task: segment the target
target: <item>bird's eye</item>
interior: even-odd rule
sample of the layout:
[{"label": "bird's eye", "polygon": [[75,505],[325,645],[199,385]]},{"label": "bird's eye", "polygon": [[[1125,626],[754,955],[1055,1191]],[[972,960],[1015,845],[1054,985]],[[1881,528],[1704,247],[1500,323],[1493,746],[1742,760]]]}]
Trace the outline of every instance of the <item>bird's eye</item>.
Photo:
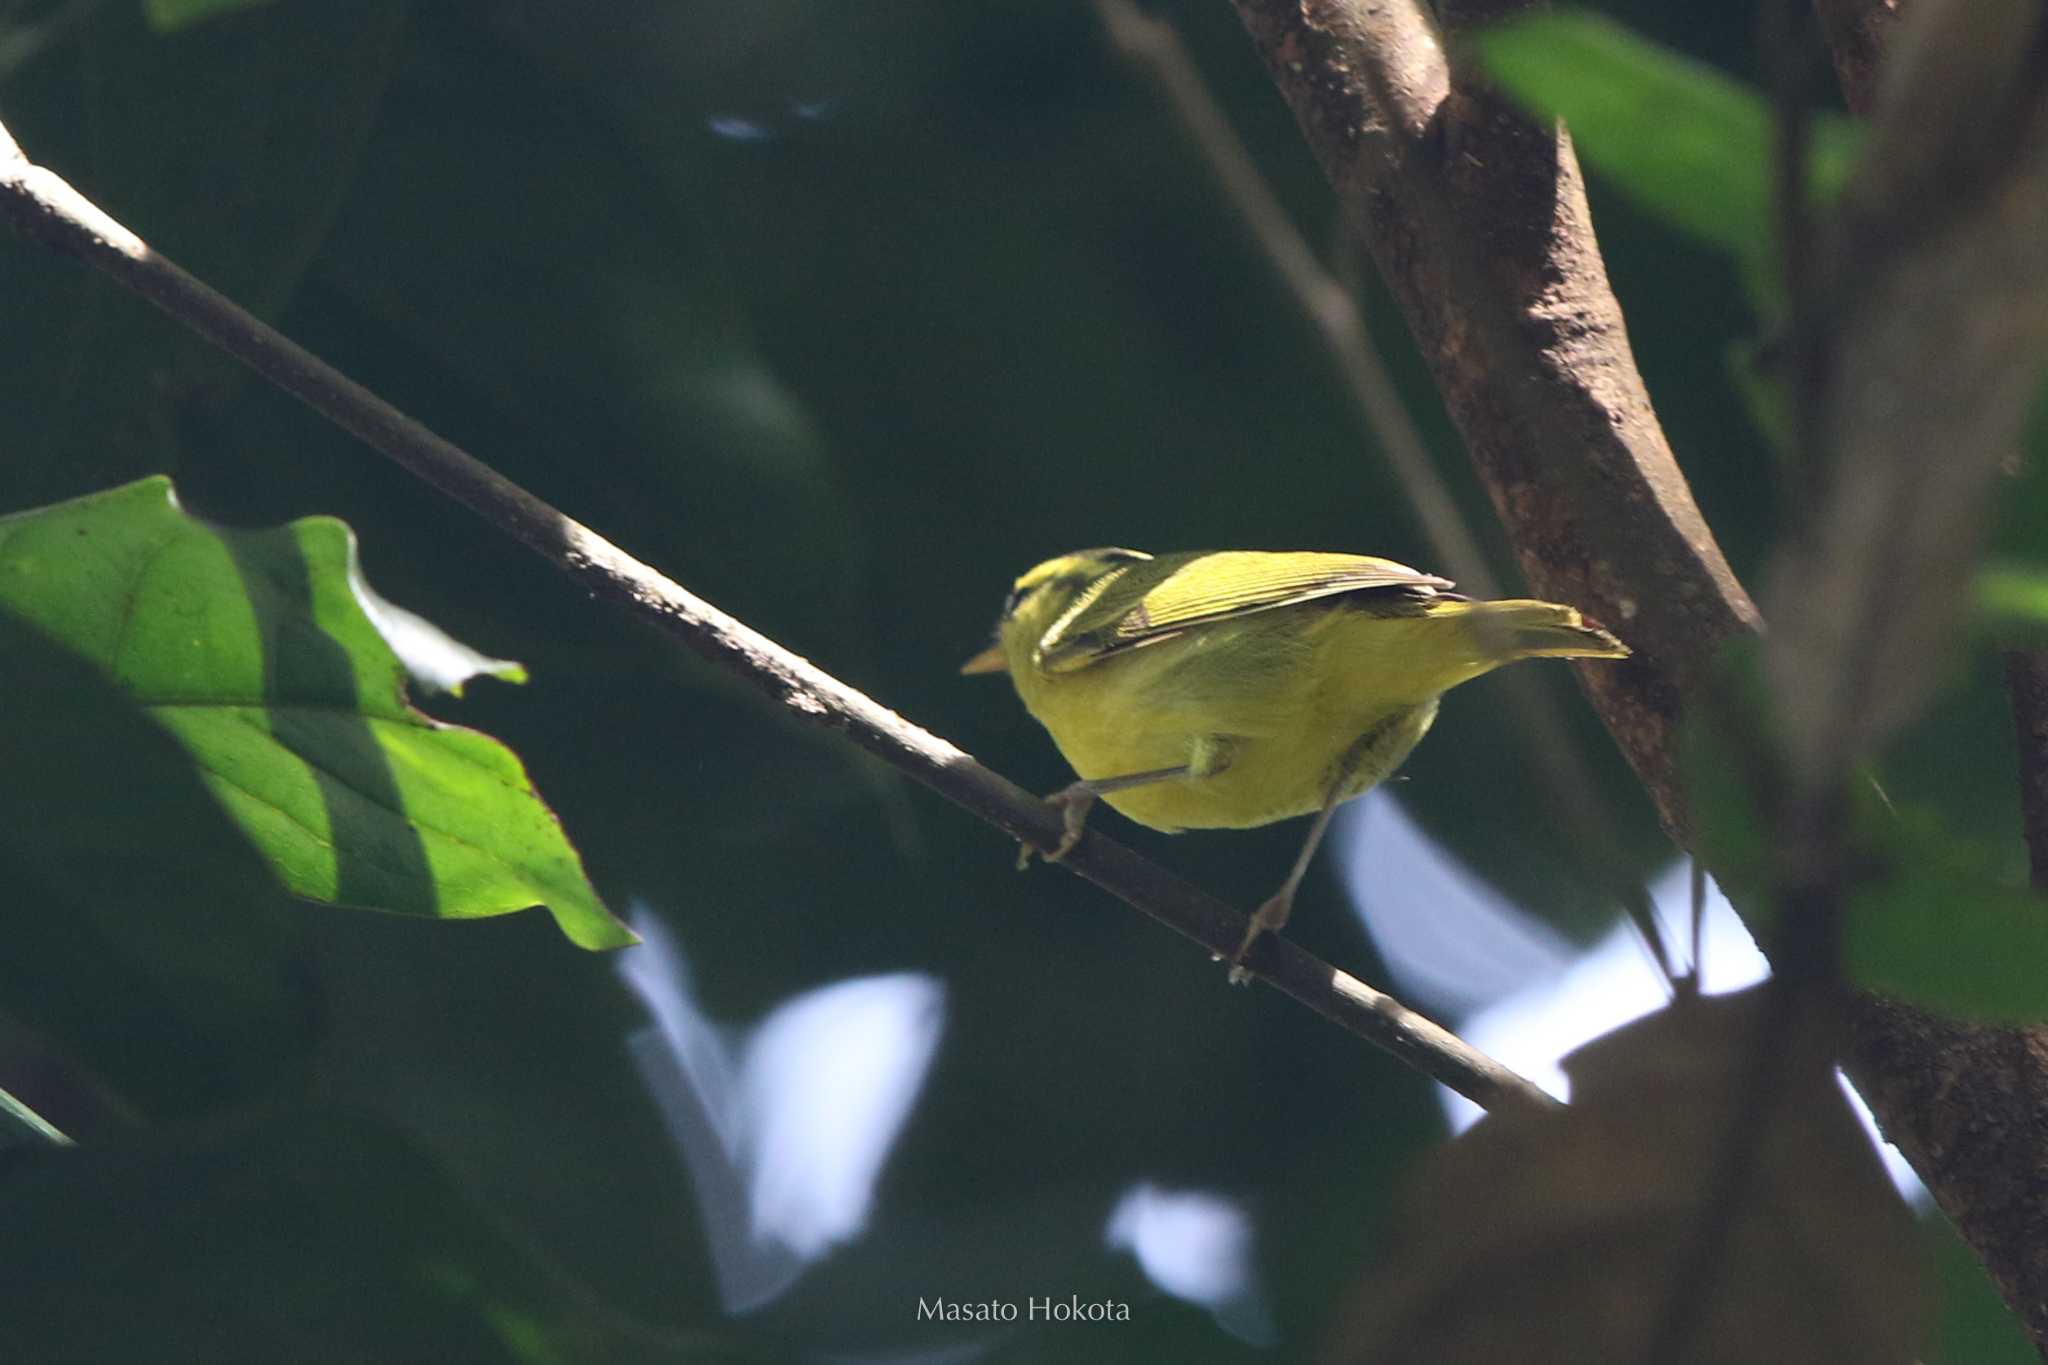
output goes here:
[{"label": "bird's eye", "polygon": [[1001,613],[1001,619],[1006,620],[1013,616],[1020,603],[1035,590],[1035,584],[1033,587],[1013,589],[1007,596],[1004,602]]}]

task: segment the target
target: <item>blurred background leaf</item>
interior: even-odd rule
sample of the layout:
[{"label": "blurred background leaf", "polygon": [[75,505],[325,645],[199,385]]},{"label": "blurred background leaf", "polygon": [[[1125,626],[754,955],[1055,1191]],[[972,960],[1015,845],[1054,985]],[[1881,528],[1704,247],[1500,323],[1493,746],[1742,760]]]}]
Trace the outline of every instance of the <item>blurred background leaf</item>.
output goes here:
[{"label": "blurred background leaf", "polygon": [[[1855,1121],[1832,1081],[1832,1050],[1814,1029],[1786,1031],[1758,986],[1742,994],[1681,1002],[1599,1039],[1572,1055],[1573,1103],[1556,1111],[1495,1113],[1431,1157],[1409,1185],[1398,1243],[1364,1281],[1328,1359],[1352,1362],[1425,1360],[1455,1365],[1511,1358],[1541,1363],[1623,1359],[1662,1340],[1672,1303],[1694,1297],[1676,1358],[1689,1362],[1911,1361],[1917,1357],[1925,1316],[1913,1225],[1868,1148],[1855,1140]],[[1755,1052],[1767,1020],[1784,1059],[1769,1096],[1770,1122],[1745,1186],[1725,1183],[1720,1152],[1735,1124],[1757,1121]],[[1683,1269],[1716,1203],[1730,1219],[1726,1246],[1711,1276],[1681,1288]]]},{"label": "blurred background leaf", "polygon": [[630,1333],[589,1306],[584,1287],[566,1281],[453,1190],[437,1167],[384,1125],[341,1113],[313,1109],[195,1125],[175,1136],[132,1139],[18,1159],[0,1190],[0,1210],[12,1232],[0,1252],[0,1280],[10,1305],[6,1345],[16,1358],[58,1365],[135,1358],[136,1336],[147,1334],[149,1358],[167,1365],[241,1359],[317,1362],[422,1360],[537,1365],[584,1359],[693,1365],[748,1358],[714,1338]]},{"label": "blurred background leaf", "polygon": [[[1474,35],[1489,76],[1529,111],[1566,122],[1576,150],[1591,168],[1662,220],[1756,267],[1767,261],[1776,234],[1771,182],[1776,134],[1771,110],[1764,94],[1701,62],[1647,40],[1623,25],[1589,10],[1530,13]],[[1861,136],[1854,120],[1824,113],[1809,126],[1811,194],[1820,202],[1832,197],[1845,185]]]}]

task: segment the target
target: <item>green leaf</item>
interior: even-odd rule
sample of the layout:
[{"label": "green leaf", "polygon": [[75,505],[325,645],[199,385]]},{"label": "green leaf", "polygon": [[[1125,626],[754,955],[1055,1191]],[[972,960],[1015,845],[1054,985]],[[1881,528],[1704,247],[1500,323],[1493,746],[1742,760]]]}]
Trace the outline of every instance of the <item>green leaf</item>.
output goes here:
[{"label": "green leaf", "polygon": [[1973,585],[1974,615],[1979,626],[1999,635],[2021,634],[2034,637],[2036,643],[2048,628],[2048,567],[2007,561],[1989,563],[1981,567]]},{"label": "green leaf", "polygon": [[1771,865],[1771,831],[1755,795],[1773,786],[1776,746],[1768,726],[1769,713],[1761,671],[1761,640],[1740,636],[1724,646],[1713,662],[1711,674],[1688,698],[1679,733],[1679,761],[1696,831],[1696,852],[1760,941],[1766,937],[1767,925],[1751,915],[1767,894]]},{"label": "green leaf", "polygon": [[[185,748],[211,791],[291,892],[306,899],[436,918],[473,918],[547,905],[570,940],[589,949],[621,946],[635,939],[602,905],[557,822],[508,748],[480,733],[432,721],[406,704],[400,664],[350,591],[356,563],[353,534],[340,521],[314,517],[262,532],[208,527],[176,509],[168,479],[155,478],[0,521],[0,604],[95,664]],[[108,782],[120,782],[118,754],[87,751],[76,756]]]},{"label": "green leaf", "polygon": [[[159,12],[124,1],[53,7],[49,46],[8,79],[7,124],[24,148],[168,257],[261,318],[275,320],[295,296],[354,174],[400,52],[410,7],[406,0],[367,0],[341,5],[267,3],[168,38],[152,24]],[[23,239],[0,251],[0,297],[7,300],[8,327],[0,332],[0,409],[6,417],[9,456],[0,468],[0,507],[32,507],[206,459],[186,443],[255,381],[233,361],[97,272],[58,263]],[[199,0],[159,0],[184,23],[201,17]],[[0,6],[13,18],[25,7]]]},{"label": "green leaf", "polygon": [[1922,810],[1900,810],[1893,818],[1861,821],[1879,873],[1851,890],[1845,927],[1845,967],[1851,979],[1873,991],[1951,1015],[1997,1022],[2033,1022],[2048,1018],[2048,901],[1998,877],[1998,855],[1985,845],[1948,830],[1935,814]]},{"label": "green leaf", "polygon": [[1980,1261],[1944,1214],[1932,1210],[1920,1219],[1922,1249],[1936,1276],[1940,1311],[1938,1329],[1921,1358],[1923,1365],[2036,1365],[2040,1358],[2012,1310],[2008,1307]]},{"label": "green leaf", "polygon": [[240,10],[267,4],[272,0],[143,0],[143,11],[151,26],[161,32],[169,32]]},{"label": "green leaf", "polygon": [[7,1013],[84,1063],[129,1106],[152,1115],[188,1113],[272,1089],[311,1045],[311,1017],[294,947],[300,923],[263,861],[208,793],[186,752],[94,665],[0,609],[0,866],[1,1000]]},{"label": "green leaf", "polygon": [[[1846,892],[1843,931],[1845,973],[1865,988],[1942,1013],[1978,1019],[2015,1022],[2048,1019],[2048,902],[2003,876],[1997,851],[1951,832],[1928,811],[1893,808],[1870,781],[1858,779],[1851,789],[1851,864],[1859,873]],[[1764,804],[1781,783],[1757,659],[1761,642],[1746,639],[1722,651],[1711,681],[1690,699],[1680,735],[1681,762],[1702,856],[1753,934],[1768,947],[1776,932],[1776,853],[1772,818]]]},{"label": "green leaf", "polygon": [[[1776,158],[1772,112],[1762,95],[1710,67],[1638,37],[1611,20],[1589,13],[1565,11],[1535,14],[1478,32],[1474,40],[1490,78],[1534,114],[1564,119],[1580,157],[1655,215],[1747,260],[1767,260],[1775,234],[1771,179]],[[1831,199],[1845,184],[1861,139],[1858,125],[1837,115],[1817,114],[1810,121],[1809,172],[1815,201]]]},{"label": "green leaf", "polygon": [[697,1365],[738,1358],[730,1345],[696,1332],[645,1329],[593,1304],[591,1292],[539,1259],[459,1189],[435,1162],[385,1123],[337,1111],[262,1112],[225,1122],[162,1128],[17,1160],[0,1192],[0,1213],[10,1233],[0,1244],[0,1280],[10,1291],[4,1353],[10,1361],[178,1364],[227,1361],[474,1362],[478,1365]]}]

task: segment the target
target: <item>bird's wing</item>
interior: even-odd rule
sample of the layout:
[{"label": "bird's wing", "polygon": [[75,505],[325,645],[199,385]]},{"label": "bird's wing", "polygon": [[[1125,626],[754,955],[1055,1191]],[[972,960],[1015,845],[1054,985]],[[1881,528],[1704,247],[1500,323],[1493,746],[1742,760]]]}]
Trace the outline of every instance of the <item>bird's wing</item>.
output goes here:
[{"label": "bird's wing", "polygon": [[1452,582],[1385,559],[1332,553],[1231,551],[1162,556],[1109,573],[1096,581],[1049,629],[1038,645],[1038,666],[1053,673],[1086,667],[1109,655],[1170,639],[1201,625],[1342,594],[1382,591],[1418,598],[1452,588]]}]

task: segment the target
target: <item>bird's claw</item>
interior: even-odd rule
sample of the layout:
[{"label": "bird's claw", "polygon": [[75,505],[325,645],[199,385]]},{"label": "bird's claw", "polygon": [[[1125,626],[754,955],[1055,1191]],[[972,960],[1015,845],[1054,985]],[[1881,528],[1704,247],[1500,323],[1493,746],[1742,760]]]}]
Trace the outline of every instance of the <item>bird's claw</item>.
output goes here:
[{"label": "bird's claw", "polygon": [[[1097,793],[1083,783],[1077,782],[1046,796],[1045,802],[1062,809],[1063,831],[1060,839],[1052,850],[1041,855],[1046,863],[1060,862],[1082,839],[1090,810],[1098,798]],[[1016,868],[1022,872],[1028,866],[1034,850],[1028,843],[1020,846]]]},{"label": "bird's claw", "polygon": [[1292,896],[1276,895],[1262,904],[1252,915],[1245,934],[1238,947],[1229,957],[1230,966],[1227,979],[1230,985],[1246,985],[1252,980],[1253,974],[1243,963],[1244,957],[1262,935],[1270,932],[1276,934],[1285,926],[1291,912]]}]

